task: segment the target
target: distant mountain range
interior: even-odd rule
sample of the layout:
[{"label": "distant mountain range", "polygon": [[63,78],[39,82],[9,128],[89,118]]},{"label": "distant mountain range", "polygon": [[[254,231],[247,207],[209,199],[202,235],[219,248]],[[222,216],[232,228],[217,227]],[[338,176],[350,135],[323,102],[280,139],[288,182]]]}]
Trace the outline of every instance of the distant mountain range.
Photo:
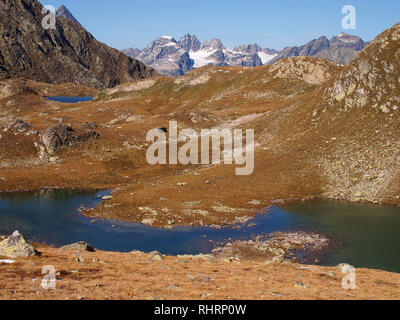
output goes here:
[{"label": "distant mountain range", "polygon": [[264,49],[257,45],[252,45],[246,44],[237,47],[232,50],[225,47],[219,39],[214,39],[201,43],[195,35],[186,34],[178,41],[170,36],[162,36],[154,40],[144,49],[131,48],[122,50],[125,54],[142,62],[147,65],[152,67],[158,71],[161,75],[176,76],[180,76],[193,69],[207,65],[222,66],[238,66],[253,67],[260,66],[267,63],[279,53],[272,49]]},{"label": "distant mountain range", "polygon": [[[281,59],[296,56],[312,56],[327,59],[342,64],[348,64],[357,56],[359,52],[369,44],[358,37],[344,33],[341,33],[329,39],[324,36],[313,40],[301,46],[286,47],[281,51],[268,48],[262,48],[256,44],[244,44],[231,49],[226,48],[220,40],[215,38],[209,41],[201,42],[195,35],[187,34],[182,37],[179,41],[170,36],[161,36],[150,43],[147,47],[142,50],[137,48],[130,48],[122,50],[123,53],[132,58],[140,61],[146,65],[152,67],[162,75],[171,76],[180,76],[193,69],[207,65],[222,66],[235,66],[254,67],[277,62]],[[61,6],[57,11],[57,16],[69,19],[80,24],[65,6]]]},{"label": "distant mountain range", "polygon": [[[57,22],[57,29],[50,32],[41,27],[42,14],[41,5],[37,0],[0,0],[0,79],[12,77],[23,77],[34,80],[52,83],[73,82],[92,87],[110,87],[125,82],[158,74],[170,76],[180,76],[195,68],[207,65],[255,67],[273,63],[283,58],[302,55],[328,59],[345,65],[353,60],[362,49],[369,44],[360,38],[342,33],[329,40],[324,36],[297,47],[288,47],[279,52],[273,49],[263,48],[256,44],[244,44],[231,49],[226,48],[218,38],[202,42],[194,35],[187,34],[178,41],[170,36],[162,36],[154,40],[145,49],[129,48],[121,52],[97,41],[90,33],[86,31],[68,9],[63,5],[56,10]],[[12,27],[19,24],[27,27],[20,29]]]},{"label": "distant mountain range", "polygon": [[357,56],[359,52],[367,46],[370,42],[364,42],[361,38],[344,33],[340,33],[329,40],[325,36],[315,39],[300,47],[288,47],[282,50],[277,56],[270,60],[271,64],[283,58],[294,56],[310,56],[322,58],[343,64],[348,64]]},{"label": "distant mountain range", "polygon": [[342,64],[347,64],[355,58],[359,52],[369,44],[361,39],[361,38],[343,33],[341,33],[329,40],[324,36],[311,41],[304,45],[299,47],[288,47],[279,52],[273,49],[263,48],[256,44],[245,44],[235,47],[233,50],[227,49],[219,39],[214,39],[201,43],[198,38],[194,35],[187,34],[178,41],[170,36],[163,36],[156,39],[149,44],[145,49],[141,50],[137,48],[130,48],[122,50],[125,54],[142,62],[147,65],[152,67],[162,75],[173,76],[180,76],[193,69],[207,65],[222,66],[237,66],[254,67],[273,63],[283,58],[294,56],[311,56],[323,58]]}]

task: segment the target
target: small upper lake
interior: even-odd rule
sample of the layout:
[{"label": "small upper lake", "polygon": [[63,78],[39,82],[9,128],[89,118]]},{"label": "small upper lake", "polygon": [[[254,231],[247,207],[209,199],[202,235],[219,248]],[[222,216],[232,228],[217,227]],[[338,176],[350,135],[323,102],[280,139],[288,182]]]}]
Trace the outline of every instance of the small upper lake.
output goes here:
[{"label": "small upper lake", "polygon": [[400,244],[400,207],[379,206],[328,201],[316,201],[295,203],[282,208],[272,207],[268,214],[259,215],[250,223],[256,223],[251,227],[245,225],[239,229],[229,227],[221,229],[214,229],[206,227],[179,227],[173,230],[167,230],[152,228],[140,224],[106,220],[94,220],[79,214],[78,208],[82,206],[89,208],[97,205],[106,192],[58,191],[47,191],[31,193],[0,193],[0,234],[6,235],[18,230],[31,240],[59,246],[79,241],[85,241],[97,248],[103,250],[126,252],[136,250],[148,252],[157,250],[165,254],[187,254],[208,253],[213,248],[210,240],[221,242],[227,239],[248,239],[255,235],[263,234],[279,231],[292,231],[299,230],[320,232],[333,237],[343,244],[332,252],[321,263],[325,265],[334,265],[345,262],[358,267],[365,267],[400,272],[400,256],[397,251]]},{"label": "small upper lake", "polygon": [[82,97],[64,96],[46,96],[46,99],[57,102],[66,103],[72,103],[87,102],[93,100],[93,97]]}]

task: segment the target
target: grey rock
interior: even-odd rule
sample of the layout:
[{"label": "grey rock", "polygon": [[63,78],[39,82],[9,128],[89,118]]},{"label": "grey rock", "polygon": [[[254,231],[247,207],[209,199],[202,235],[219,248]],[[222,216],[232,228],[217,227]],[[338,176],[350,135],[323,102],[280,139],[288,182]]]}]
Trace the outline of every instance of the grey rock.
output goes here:
[{"label": "grey rock", "polygon": [[12,258],[23,257],[38,256],[39,252],[35,249],[31,242],[25,239],[19,231],[15,231],[11,236],[7,238],[0,242],[0,256],[4,256]]},{"label": "grey rock", "polygon": [[355,272],[355,268],[354,267],[350,265],[345,263],[342,263],[337,266],[339,270],[343,273],[351,273]]},{"label": "grey rock", "polygon": [[148,255],[147,260],[151,262],[160,262],[165,260],[165,259],[158,251],[154,251],[152,252]]},{"label": "grey rock", "polygon": [[31,126],[30,124],[26,123],[19,119],[15,118],[9,123],[8,128],[10,130],[14,130],[20,132],[22,132],[28,130]]},{"label": "grey rock", "polygon": [[61,247],[60,249],[63,250],[74,250],[90,252],[95,252],[95,249],[91,246],[85,242],[81,241],[76,243],[75,243]]}]

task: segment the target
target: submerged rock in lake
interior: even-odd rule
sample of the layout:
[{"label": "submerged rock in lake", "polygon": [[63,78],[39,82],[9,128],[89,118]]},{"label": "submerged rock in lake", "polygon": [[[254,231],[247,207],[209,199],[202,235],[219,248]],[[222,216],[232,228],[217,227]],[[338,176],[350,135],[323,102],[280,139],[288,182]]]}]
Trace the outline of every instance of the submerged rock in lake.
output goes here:
[{"label": "submerged rock in lake", "polygon": [[60,249],[63,250],[75,250],[91,252],[95,252],[95,249],[91,246],[85,242],[81,241],[79,242],[61,247]]},{"label": "submerged rock in lake", "polygon": [[19,231],[15,231],[11,236],[0,242],[0,255],[13,258],[21,257],[25,257],[36,256],[40,254],[34,247],[31,242],[25,239]]}]

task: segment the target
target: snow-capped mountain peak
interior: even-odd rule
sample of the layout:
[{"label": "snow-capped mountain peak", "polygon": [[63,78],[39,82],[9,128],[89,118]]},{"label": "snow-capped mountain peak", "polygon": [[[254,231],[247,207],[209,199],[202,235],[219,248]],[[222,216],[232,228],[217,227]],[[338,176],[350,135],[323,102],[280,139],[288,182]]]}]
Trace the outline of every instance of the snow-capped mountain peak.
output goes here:
[{"label": "snow-capped mountain peak", "polygon": [[233,49],[226,48],[220,40],[216,38],[201,43],[197,37],[188,33],[183,36],[178,42],[171,36],[166,35],[159,37],[150,43],[146,48],[141,51],[133,48],[123,50],[124,53],[141,61],[157,70],[160,74],[174,76],[179,76],[194,68],[202,67],[207,65],[222,66],[242,66],[251,67],[260,66],[266,63],[278,53],[274,50],[268,49],[263,49],[257,45],[242,45]]}]

